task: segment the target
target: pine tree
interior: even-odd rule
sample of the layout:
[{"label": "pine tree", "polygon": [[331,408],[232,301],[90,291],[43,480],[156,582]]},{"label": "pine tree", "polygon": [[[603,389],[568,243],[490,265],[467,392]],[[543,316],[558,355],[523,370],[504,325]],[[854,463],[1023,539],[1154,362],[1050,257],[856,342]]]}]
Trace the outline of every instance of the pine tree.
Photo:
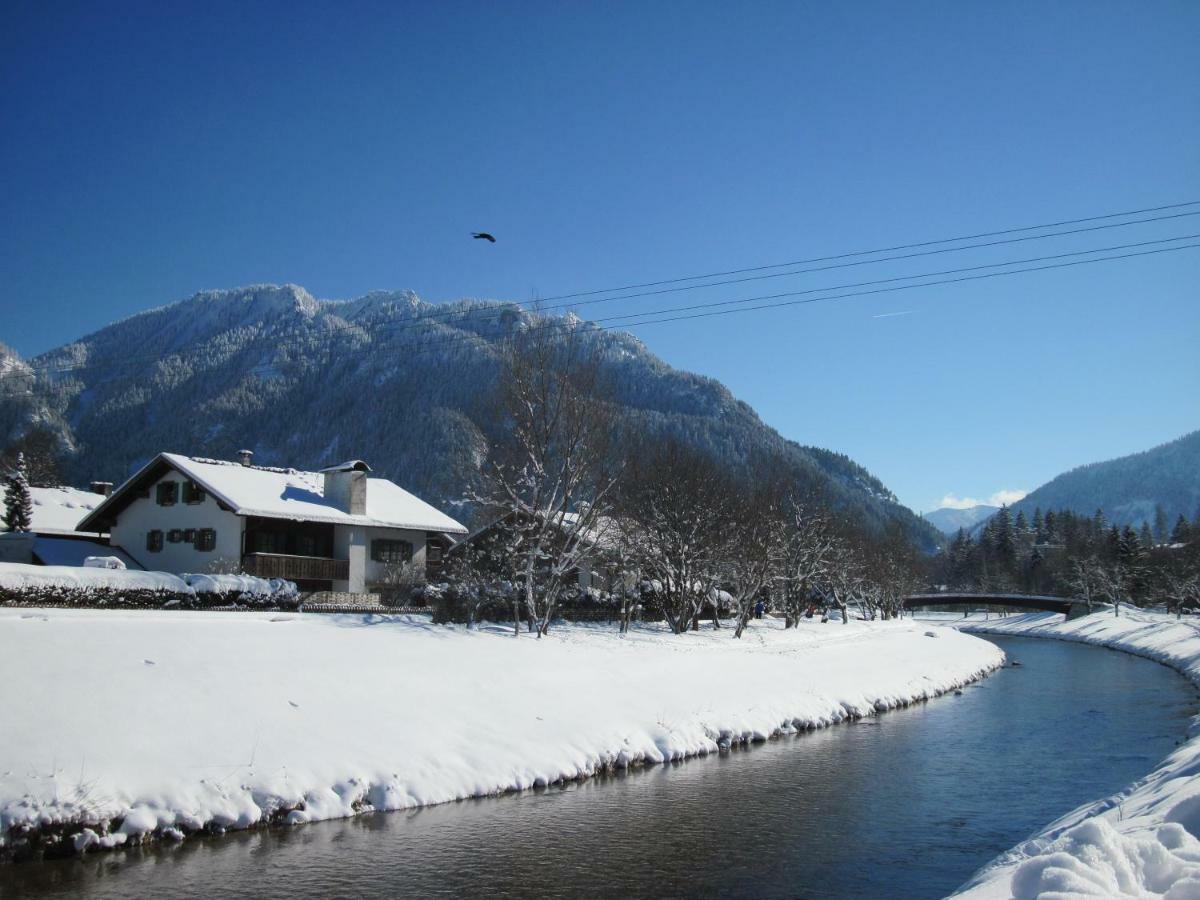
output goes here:
[{"label": "pine tree", "polygon": [[5,508],[3,520],[9,530],[15,532],[28,532],[32,527],[33,504],[27,476],[24,456],[22,452],[17,457],[15,466],[6,479]]},{"label": "pine tree", "polygon": [[1168,521],[1166,512],[1161,503],[1155,505],[1154,520],[1154,537],[1157,542],[1165,542],[1168,536]]},{"label": "pine tree", "polygon": [[1044,524],[1046,535],[1046,543],[1054,543],[1058,542],[1060,535],[1059,536],[1058,518],[1052,509],[1045,514]]},{"label": "pine tree", "polygon": [[1152,549],[1155,545],[1155,540],[1152,534],[1150,526],[1147,521],[1143,521],[1141,529],[1138,536],[1140,542],[1143,548],[1147,550]]},{"label": "pine tree", "polygon": [[1171,534],[1171,542],[1175,544],[1185,544],[1189,542],[1191,533],[1191,527],[1183,513],[1180,513]]},{"label": "pine tree", "polygon": [[1129,562],[1137,559],[1142,554],[1142,546],[1138,536],[1131,525],[1127,525],[1118,533],[1114,524],[1112,534],[1117,535],[1116,548],[1118,559],[1124,562]]}]

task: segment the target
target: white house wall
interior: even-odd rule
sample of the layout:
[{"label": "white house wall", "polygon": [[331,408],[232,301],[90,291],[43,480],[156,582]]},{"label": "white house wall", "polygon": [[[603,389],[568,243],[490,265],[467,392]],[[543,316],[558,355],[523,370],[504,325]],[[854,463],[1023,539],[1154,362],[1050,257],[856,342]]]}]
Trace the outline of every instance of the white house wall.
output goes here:
[{"label": "white house wall", "polygon": [[422,575],[425,571],[427,532],[423,531],[369,527],[336,526],[334,536],[334,554],[338,559],[349,559],[349,580],[334,582],[334,590],[361,593],[382,580],[386,571],[386,564],[375,561],[370,558],[372,540],[381,539],[408,541],[413,547],[412,563]]},{"label": "white house wall", "polygon": [[[150,487],[150,497],[134,499],[120,514],[110,533],[110,543],[120,548],[148,570],[178,574],[207,572],[218,561],[236,566],[241,564],[243,523],[241,517],[220,508],[214,498],[207,494],[202,502],[193,504],[184,503],[181,499],[171,506],[159,506],[156,501],[156,484],[163,481],[173,481],[180,484],[180,498],[182,494],[182,485],[187,479],[178,472],[170,472]],[[215,530],[216,544],[212,551],[200,552],[190,543],[169,543],[166,535],[173,529],[198,529],[209,528]],[[147,551],[147,534],[152,530],[161,530],[164,534],[162,552]]]}]

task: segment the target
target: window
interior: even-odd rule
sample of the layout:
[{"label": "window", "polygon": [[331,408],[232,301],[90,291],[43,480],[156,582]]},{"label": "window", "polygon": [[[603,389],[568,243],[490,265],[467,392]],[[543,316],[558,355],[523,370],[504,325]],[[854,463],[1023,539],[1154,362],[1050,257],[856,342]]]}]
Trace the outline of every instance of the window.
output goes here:
[{"label": "window", "polygon": [[186,529],[183,533],[183,540],[185,543],[194,544],[196,539],[196,529]]},{"label": "window", "polygon": [[160,530],[152,530],[147,533],[146,549],[150,552],[160,552],[163,548],[163,532]]},{"label": "window", "polygon": [[443,547],[441,541],[435,538],[428,538],[426,546],[426,559],[428,563],[433,564],[441,563],[443,559]]},{"label": "window", "polygon": [[295,555],[308,556],[318,556],[317,540],[315,535],[307,534],[299,534],[294,537],[295,551]]},{"label": "window", "polygon": [[167,481],[159,483],[156,487],[156,501],[159,505],[166,506],[173,505],[177,502],[178,488],[178,483],[173,481]]},{"label": "window", "polygon": [[411,561],[413,550],[412,544],[406,541],[381,539],[371,541],[371,557],[373,561],[389,564],[403,564]]},{"label": "window", "polygon": [[216,539],[215,530],[210,528],[206,528],[197,530],[195,542],[195,549],[202,552],[212,552],[215,548],[215,543]]},{"label": "window", "polygon": [[182,533],[180,529],[172,529],[167,534],[167,541],[171,543],[179,543],[182,538]]},{"label": "window", "polygon": [[204,489],[193,481],[189,480],[183,483],[183,502],[189,504],[199,504],[204,502],[206,495]]}]

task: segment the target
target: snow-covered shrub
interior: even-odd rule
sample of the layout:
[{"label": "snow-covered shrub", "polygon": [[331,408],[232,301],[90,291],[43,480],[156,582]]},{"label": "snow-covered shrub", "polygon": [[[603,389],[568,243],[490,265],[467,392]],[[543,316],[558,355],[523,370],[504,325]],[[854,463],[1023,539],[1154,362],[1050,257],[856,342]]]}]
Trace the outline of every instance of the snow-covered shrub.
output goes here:
[{"label": "snow-covered shrub", "polygon": [[54,606],[151,608],[194,603],[195,592],[179,577],[165,573],[134,571],[88,567],[54,566],[40,566],[0,562],[0,603],[28,606]]},{"label": "snow-covered shrub", "polygon": [[267,579],[244,575],[203,573],[182,575],[183,580],[195,593],[194,605],[201,607],[225,606],[292,607],[298,603],[299,593],[295,583],[281,578]]}]

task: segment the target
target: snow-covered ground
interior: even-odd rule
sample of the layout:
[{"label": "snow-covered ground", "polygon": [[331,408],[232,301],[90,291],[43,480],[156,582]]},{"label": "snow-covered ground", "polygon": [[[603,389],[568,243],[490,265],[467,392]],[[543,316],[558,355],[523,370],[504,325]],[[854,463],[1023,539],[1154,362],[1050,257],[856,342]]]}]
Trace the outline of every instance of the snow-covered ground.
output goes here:
[{"label": "snow-covered ground", "polygon": [[[809,623],[785,632],[775,620],[756,621],[740,641],[727,629],[674,636],[649,625],[622,639],[612,626],[558,626],[543,640],[497,628],[474,632],[413,617],[0,608],[0,835],[25,824],[50,832],[60,823],[89,822],[91,830],[73,835],[74,846],[110,846],[151,833],[177,838],[200,827],[237,828],[265,821],[302,822],[374,809],[394,809],[520,789],[618,767],[712,752],[725,742],[752,739],[866,715],[944,692],[993,670],[1004,658],[993,644],[948,628],[903,622]],[[106,837],[103,824],[122,820]]]},{"label": "snow-covered ground", "polygon": [[[997,859],[956,896],[976,900],[991,898],[1078,897],[1200,899],[1200,747],[1200,736],[1193,724],[1192,738],[1176,750],[1150,775],[1116,795],[1076,809]],[[1123,608],[1119,618],[1106,611],[1068,622],[1060,614],[1038,613],[1005,617],[974,615],[968,620],[954,614],[923,618],[978,632],[1045,637],[1084,642],[1126,651],[1167,664],[1200,685],[1200,623],[1151,612]]]}]

